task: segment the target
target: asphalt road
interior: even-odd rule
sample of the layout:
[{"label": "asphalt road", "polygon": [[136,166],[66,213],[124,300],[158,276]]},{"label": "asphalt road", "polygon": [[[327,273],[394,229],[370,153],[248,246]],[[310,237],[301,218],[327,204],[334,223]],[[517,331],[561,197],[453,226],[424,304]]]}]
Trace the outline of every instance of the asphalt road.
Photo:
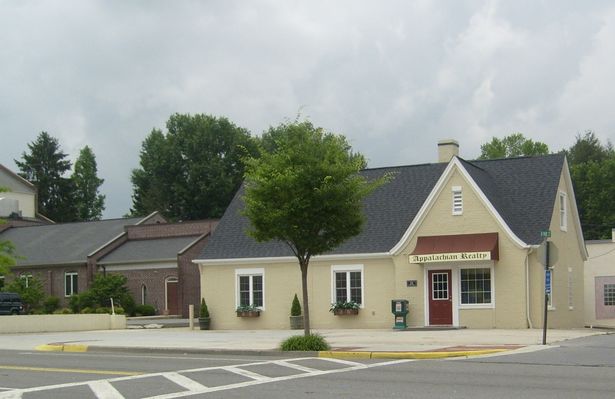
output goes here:
[{"label": "asphalt road", "polygon": [[615,398],[615,334],[567,341],[559,347],[521,354],[454,360],[349,361],[306,358],[283,358],[256,356],[157,355],[121,353],[57,353],[0,351],[0,398],[174,398],[178,397],[209,398],[429,398]]}]

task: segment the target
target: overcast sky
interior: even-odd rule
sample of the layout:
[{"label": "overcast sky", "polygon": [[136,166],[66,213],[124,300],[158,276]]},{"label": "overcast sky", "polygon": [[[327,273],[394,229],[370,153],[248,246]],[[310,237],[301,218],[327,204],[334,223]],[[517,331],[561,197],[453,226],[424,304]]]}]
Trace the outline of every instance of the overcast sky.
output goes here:
[{"label": "overcast sky", "polygon": [[73,162],[82,146],[91,146],[98,160],[99,176],[106,180],[100,191],[107,196],[105,217],[120,217],[130,209],[132,189],[129,172],[138,165],[141,143],[153,127],[162,128],[172,113],[205,113],[225,117],[256,134],[300,112],[315,124],[348,137],[355,150],[365,153],[371,167],[435,162],[437,140],[452,137],[460,142],[460,155],[468,160],[478,156],[481,143],[516,132],[548,144],[552,152],[571,146],[577,134],[592,129],[602,141],[615,141],[615,4],[611,1],[314,1],[48,1],[0,0],[0,163],[16,171],[15,161],[43,129],[58,139]]}]

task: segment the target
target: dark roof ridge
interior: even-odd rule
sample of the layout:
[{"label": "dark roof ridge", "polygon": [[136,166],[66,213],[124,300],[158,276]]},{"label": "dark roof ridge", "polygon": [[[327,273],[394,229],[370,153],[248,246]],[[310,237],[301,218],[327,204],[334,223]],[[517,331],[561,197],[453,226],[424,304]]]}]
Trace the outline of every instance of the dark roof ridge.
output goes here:
[{"label": "dark roof ridge", "polygon": [[101,222],[108,222],[120,220],[128,220],[135,219],[142,220],[146,217],[125,217],[127,218],[117,217],[119,218],[101,219],[102,220],[81,221],[67,222],[48,224],[42,224],[26,226],[12,226],[12,228],[19,229],[36,227],[38,228],[45,227],[58,226],[62,226],[76,224],[94,223]]}]

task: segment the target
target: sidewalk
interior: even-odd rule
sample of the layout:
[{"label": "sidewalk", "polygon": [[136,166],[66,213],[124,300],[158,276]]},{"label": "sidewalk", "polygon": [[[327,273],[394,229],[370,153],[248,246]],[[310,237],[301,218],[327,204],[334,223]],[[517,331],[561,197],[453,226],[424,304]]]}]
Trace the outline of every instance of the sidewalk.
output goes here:
[{"label": "sidewalk", "polygon": [[[280,342],[289,336],[302,334],[302,330],[248,330],[244,331],[216,330],[204,331],[184,327],[178,328],[109,330],[99,331],[25,334],[0,334],[0,349],[25,350],[102,351],[120,351],[192,353],[265,354],[277,354]],[[457,356],[515,349],[540,345],[542,338],[542,331],[537,329],[527,330],[509,330],[493,329],[485,330],[469,329],[438,331],[397,331],[388,329],[376,330],[313,330],[325,337],[337,355],[341,355],[343,351],[347,356],[364,357],[367,352],[371,358],[373,353],[424,353],[445,352],[451,355],[455,352]],[[565,340],[605,333],[603,331],[587,329],[548,330],[547,341],[550,346]]]}]

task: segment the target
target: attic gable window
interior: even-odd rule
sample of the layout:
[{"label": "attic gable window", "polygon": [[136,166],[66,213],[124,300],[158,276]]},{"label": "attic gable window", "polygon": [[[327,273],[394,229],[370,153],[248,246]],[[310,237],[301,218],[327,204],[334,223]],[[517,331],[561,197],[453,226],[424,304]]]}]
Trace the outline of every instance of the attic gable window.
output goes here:
[{"label": "attic gable window", "polygon": [[567,231],[567,194],[564,192],[559,192],[558,201],[559,199],[559,205],[560,225],[560,229],[563,231]]},{"label": "attic gable window", "polygon": [[452,215],[462,215],[463,213],[463,201],[462,190],[461,186],[453,186],[452,189]]}]

